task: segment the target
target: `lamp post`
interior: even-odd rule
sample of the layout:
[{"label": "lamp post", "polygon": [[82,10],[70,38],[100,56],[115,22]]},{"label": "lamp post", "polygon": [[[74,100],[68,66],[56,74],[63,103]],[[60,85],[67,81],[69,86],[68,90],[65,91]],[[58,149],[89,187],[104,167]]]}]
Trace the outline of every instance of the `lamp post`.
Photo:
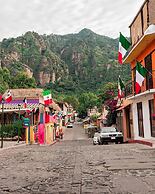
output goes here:
[{"label": "lamp post", "polygon": [[3,148],[3,134],[4,120],[4,99],[2,97],[2,119],[1,132],[1,148]]}]

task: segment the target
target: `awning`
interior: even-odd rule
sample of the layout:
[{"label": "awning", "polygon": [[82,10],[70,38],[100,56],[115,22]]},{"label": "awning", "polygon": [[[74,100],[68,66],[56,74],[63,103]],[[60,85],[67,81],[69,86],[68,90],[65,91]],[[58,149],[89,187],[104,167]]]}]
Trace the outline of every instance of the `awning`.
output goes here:
[{"label": "awning", "polygon": [[124,109],[131,104],[132,104],[132,100],[125,99],[127,100],[124,100],[122,105],[118,108],[117,107],[116,111],[122,111],[120,110]]},{"label": "awning", "polygon": [[125,108],[125,106],[122,106],[117,109],[115,110],[118,111],[119,111]]},{"label": "awning", "polygon": [[[34,108],[35,109],[39,108],[39,99],[27,99],[27,104],[25,109],[23,100],[14,100],[9,103],[6,103],[5,101],[4,106],[4,112],[19,112],[19,110],[22,111],[30,110],[31,112]],[[0,104],[0,112],[2,112],[2,104]]]}]

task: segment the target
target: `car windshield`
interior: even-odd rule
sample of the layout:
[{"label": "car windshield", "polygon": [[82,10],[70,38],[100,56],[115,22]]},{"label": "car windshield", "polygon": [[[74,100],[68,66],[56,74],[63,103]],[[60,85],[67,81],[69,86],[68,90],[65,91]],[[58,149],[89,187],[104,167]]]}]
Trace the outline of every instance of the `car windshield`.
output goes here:
[{"label": "car windshield", "polygon": [[101,129],[102,134],[103,133],[116,132],[117,132],[117,129],[113,127],[106,127],[108,128],[105,127]]}]

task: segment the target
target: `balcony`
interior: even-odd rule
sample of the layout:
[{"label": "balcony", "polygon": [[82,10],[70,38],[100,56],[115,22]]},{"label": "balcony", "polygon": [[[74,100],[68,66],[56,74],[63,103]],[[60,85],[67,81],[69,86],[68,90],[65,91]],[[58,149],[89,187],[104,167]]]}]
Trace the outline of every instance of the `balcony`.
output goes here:
[{"label": "balcony", "polygon": [[138,57],[142,51],[146,49],[151,42],[155,40],[155,25],[151,24],[153,25],[150,25],[136,45],[133,46],[127,55],[123,62],[123,63],[128,64],[126,63],[130,63]]},{"label": "balcony", "polygon": [[125,86],[125,98],[127,98],[133,96],[133,91],[134,81],[130,80],[130,82],[129,80]]},{"label": "balcony", "polygon": [[145,0],[145,2],[143,4],[135,17],[129,27],[130,27],[131,38],[132,46],[134,46],[141,38],[144,34],[145,32],[151,24],[155,24],[155,1],[153,0]]},{"label": "balcony", "polygon": [[[153,82],[155,81],[153,77],[149,75],[148,75],[145,80],[143,87],[145,86],[145,90],[144,87],[141,92],[139,94],[135,94],[134,89],[135,81],[133,81],[131,80],[126,83],[124,93],[125,93],[124,97],[129,99],[133,99],[138,97],[141,96],[149,94],[155,94],[155,88],[153,88]],[[155,72],[154,70],[153,73]]]},{"label": "balcony", "polygon": [[129,27],[130,27],[130,31],[132,47],[129,53],[123,62],[126,63],[130,63],[138,57],[143,50],[154,40],[155,40],[155,0],[145,0],[145,1],[143,4]]}]

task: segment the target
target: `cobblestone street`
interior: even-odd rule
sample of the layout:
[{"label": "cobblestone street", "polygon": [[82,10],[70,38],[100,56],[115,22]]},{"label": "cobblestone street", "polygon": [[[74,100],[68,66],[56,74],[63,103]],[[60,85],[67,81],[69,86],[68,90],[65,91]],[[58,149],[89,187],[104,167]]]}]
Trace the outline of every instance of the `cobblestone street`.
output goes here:
[{"label": "cobblestone street", "polygon": [[93,146],[92,140],[88,139],[84,133],[84,131],[80,125],[74,125],[74,128],[69,128],[65,130],[65,135],[63,140],[51,146],[44,146],[34,145],[14,147],[9,149],[0,150],[0,194],[6,194],[10,193],[14,194],[30,194],[28,193],[37,194],[69,194],[73,193],[78,194],[106,194],[110,193],[117,194],[130,194],[134,193],[139,194],[155,194],[155,149],[139,144],[119,144],[99,145]]}]

